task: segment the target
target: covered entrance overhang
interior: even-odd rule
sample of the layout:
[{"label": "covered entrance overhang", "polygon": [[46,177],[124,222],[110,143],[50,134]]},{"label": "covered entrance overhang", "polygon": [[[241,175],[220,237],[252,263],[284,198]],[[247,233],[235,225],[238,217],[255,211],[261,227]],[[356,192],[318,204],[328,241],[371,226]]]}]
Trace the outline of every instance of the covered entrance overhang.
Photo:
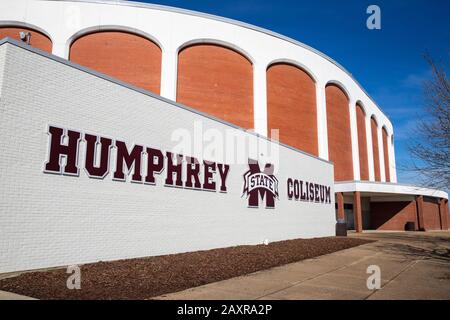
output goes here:
[{"label": "covered entrance overhang", "polygon": [[358,232],[365,230],[386,230],[393,231],[418,230],[422,231],[437,230],[448,230],[449,226],[448,193],[433,189],[401,184],[353,181],[351,182],[335,182],[336,204],[336,215],[338,221],[345,221],[348,229]]}]

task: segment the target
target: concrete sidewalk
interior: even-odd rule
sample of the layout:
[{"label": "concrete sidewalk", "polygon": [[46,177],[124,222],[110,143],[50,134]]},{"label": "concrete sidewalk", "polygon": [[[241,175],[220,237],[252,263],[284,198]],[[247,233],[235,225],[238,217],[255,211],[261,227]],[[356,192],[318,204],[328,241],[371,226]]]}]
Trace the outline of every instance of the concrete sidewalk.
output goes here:
[{"label": "concrete sidewalk", "polygon": [[36,299],[25,296],[20,295],[8,292],[2,291],[0,291],[0,300],[36,300]]},{"label": "concrete sidewalk", "polygon": [[[286,300],[310,299],[450,299],[450,232],[404,233],[377,233],[353,234],[349,236],[377,240],[377,242],[288,265],[183,291],[158,297],[155,299],[170,299],[191,300],[204,299],[208,300],[221,299],[249,299],[253,300],[278,299]],[[381,269],[382,289],[374,291],[367,288],[367,268],[373,265],[379,266]]]}]

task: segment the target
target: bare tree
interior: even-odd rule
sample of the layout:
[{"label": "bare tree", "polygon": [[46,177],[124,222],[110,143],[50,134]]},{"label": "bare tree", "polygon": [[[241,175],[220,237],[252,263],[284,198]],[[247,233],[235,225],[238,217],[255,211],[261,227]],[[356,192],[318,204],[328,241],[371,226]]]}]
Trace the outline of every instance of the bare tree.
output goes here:
[{"label": "bare tree", "polygon": [[437,188],[450,189],[450,86],[446,72],[445,66],[436,63],[428,54],[424,56],[431,69],[432,73],[432,78],[424,83],[424,88],[425,106],[426,115],[420,119],[417,131],[418,135],[418,139],[409,145],[409,150],[412,157],[412,163],[411,170],[419,174],[423,182],[427,186]]}]

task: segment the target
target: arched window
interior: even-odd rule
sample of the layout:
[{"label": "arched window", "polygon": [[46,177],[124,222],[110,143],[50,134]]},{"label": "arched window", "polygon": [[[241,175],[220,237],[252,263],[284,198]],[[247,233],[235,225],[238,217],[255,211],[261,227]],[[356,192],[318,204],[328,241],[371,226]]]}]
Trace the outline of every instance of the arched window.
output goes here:
[{"label": "arched window", "polygon": [[233,50],[219,45],[203,43],[189,46],[180,51],[178,58],[177,97],[177,101],[181,103],[246,129],[254,128],[253,113],[253,68],[251,62],[241,54]]},{"label": "arched window", "polygon": [[338,86],[334,84],[330,84],[326,86],[326,102],[327,118],[328,138],[329,158],[334,164],[335,181],[350,181],[354,179],[353,172],[352,147],[350,126],[349,103],[349,99],[343,90]]},{"label": "arched window", "polygon": [[161,67],[161,50],[158,45],[146,38],[136,34],[119,31],[102,31],[84,35],[76,39],[71,45],[69,59],[74,62],[136,86],[153,92],[159,95],[160,91]]},{"label": "arched window", "polygon": [[39,31],[29,28],[25,27],[13,26],[0,26],[0,39],[7,37],[9,37],[19,41],[21,41],[20,32],[30,33],[29,44],[34,47],[50,53],[52,52],[52,43],[49,37],[43,33]]},{"label": "arched window", "polygon": [[277,63],[270,66],[267,71],[267,98],[268,120],[268,131],[270,135],[272,129],[279,129],[279,138],[281,142],[314,155],[318,156],[317,112],[316,103],[316,92],[315,83],[311,76],[303,70],[293,65],[285,63]]},{"label": "arched window", "polygon": [[358,140],[359,154],[360,172],[360,176],[362,181],[369,181],[368,158],[367,146],[366,131],[366,114],[364,110],[360,104],[356,105],[357,124]]}]

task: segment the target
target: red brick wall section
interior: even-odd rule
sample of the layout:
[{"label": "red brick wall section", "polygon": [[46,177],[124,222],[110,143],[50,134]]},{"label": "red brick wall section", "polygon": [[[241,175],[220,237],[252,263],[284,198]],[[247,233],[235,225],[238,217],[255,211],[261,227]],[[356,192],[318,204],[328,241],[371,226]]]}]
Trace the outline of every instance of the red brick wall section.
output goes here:
[{"label": "red brick wall section", "polygon": [[416,196],[417,212],[418,229],[421,231],[425,231],[424,224],[424,198],[421,194],[420,196]]},{"label": "red brick wall section", "polygon": [[389,159],[388,140],[388,135],[386,130],[383,126],[382,130],[383,144],[384,156],[384,160],[385,172],[386,182],[390,182],[390,176]]},{"label": "red brick wall section", "polygon": [[448,200],[444,200],[443,207],[444,205],[444,211],[445,217],[447,224],[447,231],[450,227],[450,217],[448,207]]},{"label": "red brick wall section", "polygon": [[360,171],[361,181],[369,181],[368,160],[367,146],[366,133],[366,115],[364,111],[361,106],[357,104],[356,107],[357,121],[358,141],[359,151]]},{"label": "red brick wall section", "polygon": [[372,137],[373,157],[375,180],[377,181],[381,181],[380,166],[379,155],[378,136],[377,132],[378,128],[378,125],[375,119],[372,116],[371,121],[371,129]]},{"label": "red brick wall section", "polygon": [[362,216],[361,197],[361,193],[359,192],[354,192],[353,195],[353,212],[354,216],[355,230],[357,233],[361,233],[363,230],[363,220]]},{"label": "red brick wall section", "polygon": [[253,129],[254,125],[253,116],[253,68],[251,62],[239,53],[227,48],[212,44],[201,44],[185,48],[179,53],[178,64],[177,101],[181,103],[229,122],[246,129]]},{"label": "red brick wall section", "polygon": [[447,227],[447,231],[450,227],[450,217],[449,213],[448,200],[444,200],[443,207],[443,209],[445,216]]},{"label": "red brick wall section", "polygon": [[337,219],[340,220],[344,220],[345,218],[344,200],[344,196],[343,193],[336,193],[337,211]]},{"label": "red brick wall section", "polygon": [[30,32],[31,36],[30,45],[34,47],[50,53],[52,52],[52,42],[47,36],[40,32],[29,28],[21,27],[0,27],[0,40],[6,37],[10,37],[21,42],[19,33],[23,31],[24,32]]},{"label": "red brick wall section", "polygon": [[79,64],[113,77],[141,88],[151,91],[156,94],[160,94],[161,64],[161,50],[158,45],[147,39],[139,35],[118,31],[103,31],[85,35],[75,40],[70,47],[70,60]]},{"label": "red brick wall section", "polygon": [[350,126],[349,105],[349,101],[345,93],[338,86],[331,84],[326,87],[326,98],[327,120],[328,134],[329,156],[330,159],[334,164],[335,181],[349,181],[353,180],[353,173],[352,152]]},{"label": "red brick wall section", "polygon": [[404,231],[407,222],[415,222],[417,229],[418,227],[417,214],[415,201],[404,201],[400,202],[371,202],[370,207],[370,225],[372,230]]},{"label": "red brick wall section", "polygon": [[424,197],[424,226],[426,231],[431,230],[441,230],[441,225],[439,213],[439,204],[436,199],[432,198],[428,198]]},{"label": "red brick wall section", "polygon": [[441,226],[442,230],[448,230],[448,215],[447,208],[446,199],[440,199],[439,204],[439,213],[441,222]]},{"label": "red brick wall section", "polygon": [[267,71],[267,92],[268,114],[268,133],[270,134],[272,129],[279,129],[279,136],[280,142],[290,145],[298,149],[309,153],[318,156],[317,116],[316,103],[316,92],[314,80],[304,71],[294,66],[287,64],[276,64],[269,67]]}]

